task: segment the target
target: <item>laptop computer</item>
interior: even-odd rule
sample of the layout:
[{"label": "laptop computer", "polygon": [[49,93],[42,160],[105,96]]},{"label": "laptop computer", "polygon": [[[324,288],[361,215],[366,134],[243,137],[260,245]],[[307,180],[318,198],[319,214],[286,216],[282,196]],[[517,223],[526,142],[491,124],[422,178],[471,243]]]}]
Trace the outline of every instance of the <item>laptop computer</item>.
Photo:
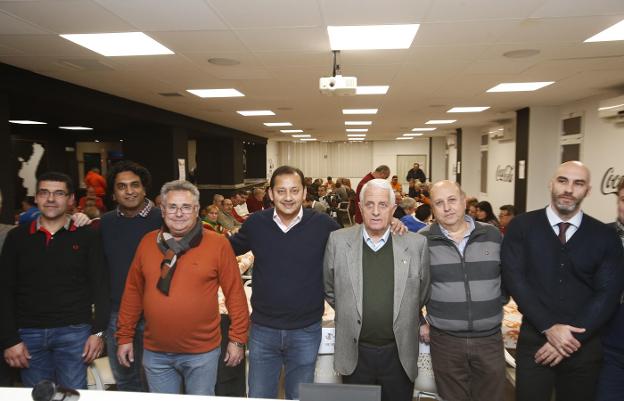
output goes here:
[{"label": "laptop computer", "polygon": [[381,401],[381,386],[375,385],[361,385],[339,384],[311,383],[301,383],[299,393],[301,401]]}]

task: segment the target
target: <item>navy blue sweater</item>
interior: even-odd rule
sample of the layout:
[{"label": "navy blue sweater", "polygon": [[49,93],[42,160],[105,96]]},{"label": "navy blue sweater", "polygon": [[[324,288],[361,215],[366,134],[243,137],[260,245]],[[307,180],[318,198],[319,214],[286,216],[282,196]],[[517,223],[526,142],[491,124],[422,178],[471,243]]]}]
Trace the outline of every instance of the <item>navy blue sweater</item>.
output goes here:
[{"label": "navy blue sweater", "polygon": [[254,323],[277,329],[296,329],[308,326],[321,320],[324,309],[323,260],[325,248],[330,232],[338,229],[339,225],[327,215],[315,212],[310,209],[304,209],[302,220],[285,234],[273,220],[273,207],[250,215],[237,234],[229,239],[237,255],[252,251],[254,255],[252,305],[253,310],[251,318]]},{"label": "navy blue sweater", "polygon": [[517,216],[509,225],[502,245],[503,278],[505,286],[517,303],[524,316],[533,327],[542,332],[557,323],[585,328],[586,332],[574,335],[580,340],[586,340],[604,326],[616,307],[624,282],[624,262],[622,244],[612,228],[585,214],[579,228],[566,244],[562,245],[550,225],[544,208]]},{"label": "navy blue sweater", "polygon": [[136,216],[131,218],[118,215],[116,210],[109,211],[101,217],[100,230],[102,238],[102,244],[110,277],[111,310],[118,311],[125,284],[128,271],[139,243],[145,234],[161,228],[162,224],[161,210],[157,208],[152,208],[146,217]]}]

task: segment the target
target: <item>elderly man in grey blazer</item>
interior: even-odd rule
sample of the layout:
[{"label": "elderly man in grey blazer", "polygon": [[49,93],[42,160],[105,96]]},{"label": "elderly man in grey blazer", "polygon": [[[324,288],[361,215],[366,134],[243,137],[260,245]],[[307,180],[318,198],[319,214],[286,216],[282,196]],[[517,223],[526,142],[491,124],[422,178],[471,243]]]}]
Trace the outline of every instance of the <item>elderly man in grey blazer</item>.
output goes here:
[{"label": "elderly man in grey blazer", "polygon": [[364,186],[360,195],[360,208],[363,218],[363,224],[332,232],[326,247],[324,262],[324,275],[326,299],[335,310],[336,339],[335,348],[335,370],[343,376],[343,382],[350,384],[377,384],[382,386],[382,401],[412,401],[414,381],[418,373],[417,362],[419,351],[419,311],[429,298],[430,287],[429,254],[425,238],[411,232],[400,236],[391,234],[390,225],[395,208],[394,193],[388,181],[374,178]]}]

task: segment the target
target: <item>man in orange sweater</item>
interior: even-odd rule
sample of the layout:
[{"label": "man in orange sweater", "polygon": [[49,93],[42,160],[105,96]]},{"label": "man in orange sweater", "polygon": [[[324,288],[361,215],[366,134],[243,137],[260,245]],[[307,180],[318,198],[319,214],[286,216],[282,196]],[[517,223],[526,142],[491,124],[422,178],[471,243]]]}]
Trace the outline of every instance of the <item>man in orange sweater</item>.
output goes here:
[{"label": "man in orange sweater", "polygon": [[161,189],[164,225],[161,230],[148,233],[141,241],[129,271],[119,313],[117,337],[119,343],[117,357],[121,365],[128,367],[133,361],[133,338],[136,324],[143,313],[145,322],[143,363],[150,391],[158,393],[180,393],[183,382],[186,394],[214,395],[221,338],[217,289],[222,287],[231,321],[228,346],[224,360],[227,366],[236,366],[242,361],[249,326],[248,307],[234,253],[226,237],[203,229],[199,216],[199,191],[190,182],[180,180],[167,183]]}]

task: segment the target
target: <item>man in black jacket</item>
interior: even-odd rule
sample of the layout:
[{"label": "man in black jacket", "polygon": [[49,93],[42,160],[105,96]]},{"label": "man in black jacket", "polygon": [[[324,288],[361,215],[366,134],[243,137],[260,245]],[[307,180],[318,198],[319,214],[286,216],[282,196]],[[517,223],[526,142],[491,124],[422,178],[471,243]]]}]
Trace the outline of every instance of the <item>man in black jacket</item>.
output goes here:
[{"label": "man in black jacket", "polygon": [[590,192],[590,172],[581,162],[571,161],[560,165],[550,182],[551,202],[546,208],[519,215],[509,225],[502,245],[502,259],[504,284],[524,315],[517,348],[516,396],[518,401],[549,401],[554,389],[557,401],[593,400],[602,356],[599,332],[611,315],[619,299],[624,278],[623,249],[613,229],[580,211],[581,202]]},{"label": "man in black jacket", "polygon": [[408,171],[408,173],[406,177],[406,181],[418,180],[422,183],[426,183],[426,176],[422,169],[420,169],[419,164],[420,163],[414,163],[413,168]]},{"label": "man in black jacket", "polygon": [[[2,276],[0,291],[0,318],[2,322],[0,338],[4,338],[4,358],[11,367],[21,368],[22,383],[30,388],[43,379],[52,380],[65,387],[76,388],[86,388],[86,366],[101,355],[104,346],[103,335],[108,318],[109,308],[108,280],[98,233],[89,227],[77,228],[65,211],[74,203],[73,186],[70,177],[60,173],[45,173],[37,181],[36,203],[42,213],[35,221],[12,230],[7,236],[0,259],[0,272]],[[95,315],[91,312],[95,304]]]}]

